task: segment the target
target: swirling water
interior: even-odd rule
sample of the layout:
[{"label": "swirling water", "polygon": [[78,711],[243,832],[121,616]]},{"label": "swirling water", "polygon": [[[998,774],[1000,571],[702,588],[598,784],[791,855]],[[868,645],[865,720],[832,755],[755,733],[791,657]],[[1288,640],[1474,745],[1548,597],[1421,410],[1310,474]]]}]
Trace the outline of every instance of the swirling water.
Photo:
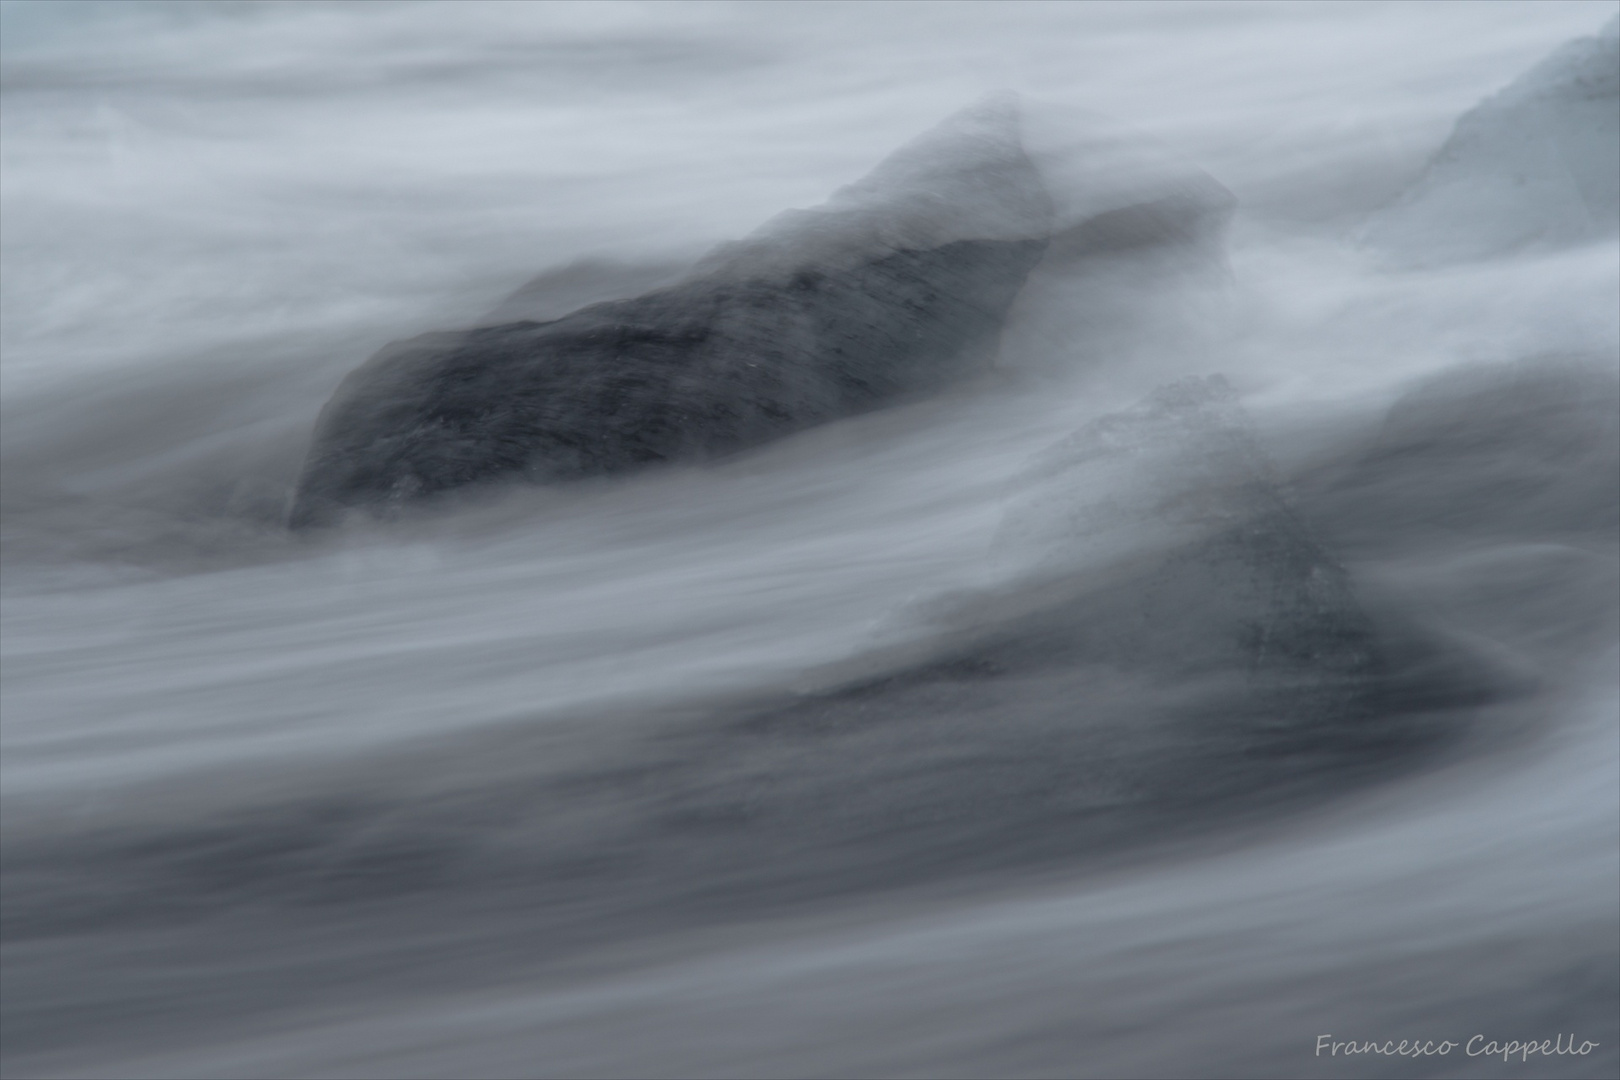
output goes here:
[{"label": "swirling water", "polygon": [[[1601,33],[1615,5],[6,5],[3,129],[4,673],[4,1070],[6,1075],[1613,1075],[1620,1046],[1615,428],[1620,248],[1601,215],[1537,172],[1524,213],[1561,223],[1456,257],[1422,212],[1469,162],[1424,171],[1459,117],[1572,38]],[[495,492],[449,510],[297,537],[283,523],[315,416],[339,379],[389,339],[477,321],[541,270],[528,310],[638,293],[785,208],[816,204],[942,116],[1002,88],[1103,113],[1217,177],[1238,204],[1217,266],[1112,262],[1015,307],[997,370],[935,398],[834,423],[723,461],[568,487]],[[1543,1040],[1563,1035],[1593,1050],[1549,1058],[1318,1056],[1318,1040]],[[1262,643],[1228,653],[1233,625],[1258,626]],[[1211,522],[1239,522],[1255,540],[1235,547]]]}]

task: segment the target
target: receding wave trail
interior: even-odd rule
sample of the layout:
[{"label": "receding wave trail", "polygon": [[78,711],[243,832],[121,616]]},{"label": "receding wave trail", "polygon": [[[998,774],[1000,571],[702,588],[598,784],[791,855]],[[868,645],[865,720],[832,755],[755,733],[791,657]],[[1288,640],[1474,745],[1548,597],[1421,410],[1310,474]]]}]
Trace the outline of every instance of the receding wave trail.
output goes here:
[{"label": "receding wave trail", "polygon": [[[881,6],[778,27],[753,10],[414,7],[244,10],[242,25],[154,10],[110,31],[28,9],[7,62],[4,684],[0,875],[5,1075],[1349,1075],[1612,1075],[1620,1058],[1620,691],[1620,160],[1620,25],[1581,5],[1420,9],[1233,9],[1195,34],[1162,9],[956,7],[949,27]],[[756,393],[746,354],[767,330],[783,369],[827,358],[856,379],[875,361],[842,345],[868,321],[947,360],[963,328],[920,263],[885,269],[854,311],[832,286],[781,305],[806,263],[836,279],[842,254],[935,249],[966,238],[1037,245],[967,329],[1000,328],[963,369],[700,454],[667,453],[622,477],[520,466],[442,499],[289,533],[286,517],[324,439],[372,437],[324,406],[343,377],[391,337],[451,327],[563,326],[586,304],[609,331],[661,303],[724,346],[684,367],[680,403]],[[1396,133],[1334,150],[1278,136],[1270,173],[1222,150],[1356,99],[1283,66],[1261,87],[1135,82],[1150,51],[1197,71],[1210,55],[1280,44],[1377,58],[1433,96],[1363,73],[1354,93]],[[1006,177],[948,138],[930,144],[924,206],[857,184],[853,218],[789,217],[691,273],[700,250],[842,187],[950,106],[1012,80],[1031,90],[989,141],[1049,199],[999,201]],[[319,222],[362,221],[369,278],[310,281],[251,244],[263,184]],[[675,92],[711,152],[794,117],[815,152],[738,150],[718,164],[657,139]],[[1430,1058],[1317,1054],[1319,1040],[1456,1040]],[[411,156],[406,130],[478,147],[485,173]],[[1468,1051],[1473,1038],[1592,1045],[1508,1062]],[[447,444],[414,413],[390,438],[433,467]],[[534,113],[561,147],[520,159],[503,138]],[[610,161],[632,134],[668,157],[660,171]],[[894,83],[827,66],[849,49],[886,64]],[[1230,229],[1185,229],[1189,192],[1221,222],[1237,197]],[[541,186],[549,213],[517,200],[510,192],[502,168]],[[1072,112],[1109,101],[1151,136]],[[688,222],[667,201],[681,184],[706,192]],[[331,149],[343,115],[380,136]],[[1386,42],[1417,35],[1433,53],[1390,58]],[[740,280],[752,301],[703,306]]]}]

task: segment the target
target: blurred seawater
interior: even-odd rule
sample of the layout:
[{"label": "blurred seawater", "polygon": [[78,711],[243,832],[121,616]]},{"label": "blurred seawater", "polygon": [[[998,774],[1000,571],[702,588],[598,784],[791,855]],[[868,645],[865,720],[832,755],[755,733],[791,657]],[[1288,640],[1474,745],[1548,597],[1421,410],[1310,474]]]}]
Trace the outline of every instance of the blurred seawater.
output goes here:
[{"label": "blurred seawater", "polygon": [[[1315,1038],[1591,1038],[1593,1055],[1494,1066],[1535,1075],[1610,1076],[1618,1059],[1620,598],[1615,495],[1620,246],[1603,230],[1425,261],[1390,249],[1388,220],[1423,254],[1425,219],[1400,200],[1420,178],[1457,118],[1562,45],[1613,20],[1613,3],[1366,5],[6,4],[0,118],[0,377],[3,395],[4,1074],[30,1075],[1477,1075],[1481,1059],[1317,1059]],[[1185,274],[1155,266],[1059,285],[1014,311],[998,372],[932,399],[835,423],[712,465],[476,497],[457,510],[296,539],[283,522],[316,414],[340,378],[390,339],[475,322],[544,270],[531,302],[634,293],[787,208],[815,205],[939,119],[997,89],[1107,115],[1209,171],[1238,201],[1220,265]]]}]

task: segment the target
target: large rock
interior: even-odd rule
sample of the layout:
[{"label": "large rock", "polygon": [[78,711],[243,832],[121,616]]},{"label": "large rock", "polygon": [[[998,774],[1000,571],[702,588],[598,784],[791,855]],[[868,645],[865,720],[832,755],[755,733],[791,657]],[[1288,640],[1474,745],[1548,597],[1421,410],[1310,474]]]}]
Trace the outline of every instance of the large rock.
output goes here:
[{"label": "large rock", "polygon": [[290,520],[294,528],[331,521],[352,508],[382,509],[469,484],[509,478],[548,482],[611,474],[661,462],[701,460],[734,452],[810,426],[923,395],[984,367],[995,357],[1001,326],[1017,293],[1049,247],[1072,260],[1076,249],[1152,246],[1202,232],[1205,219],[1224,219],[1230,196],[1201,173],[1164,164],[1132,142],[1087,126],[1082,137],[1034,124],[1034,157],[1023,107],[1007,96],[970,108],[896,153],[820,208],[782,214],[746,240],[717,249],[680,281],[634,298],[595,304],[545,323],[527,319],[420,337],[388,347],[345,379],[319,419]]},{"label": "large rock", "polygon": [[1614,19],[1596,35],[1570,41],[1492,97],[1464,114],[1417,182],[1369,222],[1365,238],[1406,264],[1430,264],[1486,257],[1531,246],[1556,247],[1614,235],[1620,227],[1620,19]]}]

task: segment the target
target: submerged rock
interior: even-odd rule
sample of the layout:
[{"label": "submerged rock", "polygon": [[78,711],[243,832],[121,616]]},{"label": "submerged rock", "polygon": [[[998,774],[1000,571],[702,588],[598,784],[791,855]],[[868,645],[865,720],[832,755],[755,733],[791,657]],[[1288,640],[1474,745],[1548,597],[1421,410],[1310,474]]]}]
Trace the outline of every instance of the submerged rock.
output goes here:
[{"label": "submerged rock", "polygon": [[1416,636],[1359,600],[1351,576],[1301,519],[1225,382],[1192,379],[1163,388],[1138,406],[1098,419],[1048,451],[1017,481],[1000,547],[1012,567],[1007,579],[906,612],[901,640],[813,674],[816,686],[506,725],[337,763],[203,818],[186,817],[158,832],[140,821],[5,846],[7,940],[180,920],[247,905],[283,905],[301,917],[316,904],[426,901],[438,921],[448,909],[507,896],[540,955],[555,957],[597,941],[621,946],[648,930],[731,922],[830,897],[855,898],[943,882],[1007,881],[1010,874],[1141,852],[1252,816],[1273,818],[1420,762],[1445,745],[1489,685],[1460,653]]},{"label": "submerged rock", "polygon": [[1568,42],[1495,95],[1465,113],[1418,181],[1369,222],[1365,238],[1405,263],[1430,264],[1485,257],[1531,245],[1555,247],[1614,235],[1620,228],[1620,20],[1611,20],[1597,35]]},{"label": "submerged rock", "polygon": [[634,298],[598,303],[550,321],[521,320],[420,337],[388,347],[344,380],[320,417],[290,518],[294,528],[332,521],[351,508],[383,509],[466,485],[510,477],[545,483],[612,474],[662,462],[702,460],[732,453],[808,427],[931,392],[990,364],[1012,300],[1050,247],[1072,260],[1075,248],[1153,245],[1204,232],[1205,218],[1224,219],[1230,196],[1206,177],[1192,183],[1114,138],[1064,139],[1036,131],[1045,170],[1026,152],[1025,119],[1015,98],[997,98],[958,115],[901,150],[818,209],[782,214],[746,240],[716,249],[680,281]]},{"label": "submerged rock", "polygon": [[747,240],[712,252],[681,282],[630,300],[595,304],[549,323],[526,320],[452,333],[429,334],[387,348],[347,378],[321,415],[292,516],[294,527],[322,522],[347,507],[393,503],[503,476],[551,482],[614,473],[653,463],[714,457],[938,387],[988,359],[1009,304],[1045,249],[1052,222],[1051,202],[1018,139],[1016,106],[997,101],[957,117],[894,156],[820,209],[783,214]]},{"label": "submerged rock", "polygon": [[1307,490],[1311,516],[1345,542],[1360,548],[1387,546],[1391,533],[1409,543],[1414,535],[1447,544],[1561,539],[1608,545],[1620,538],[1620,386],[1610,357],[1546,355],[1508,363],[1462,365],[1421,382],[1394,403],[1379,430],[1343,462],[1313,478]]}]

